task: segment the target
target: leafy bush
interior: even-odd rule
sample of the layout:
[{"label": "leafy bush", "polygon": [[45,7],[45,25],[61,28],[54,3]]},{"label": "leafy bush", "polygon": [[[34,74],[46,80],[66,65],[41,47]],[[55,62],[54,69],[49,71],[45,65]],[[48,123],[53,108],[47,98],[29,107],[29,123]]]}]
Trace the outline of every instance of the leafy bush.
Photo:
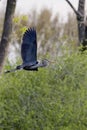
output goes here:
[{"label": "leafy bush", "polygon": [[52,65],[47,68],[43,69],[39,69],[39,71],[37,72],[19,71],[14,73],[6,74],[2,74],[4,75],[0,77],[0,130],[74,130],[86,130],[87,128],[87,52],[83,53],[85,54],[76,53],[71,55],[66,55],[58,58],[56,64]]}]

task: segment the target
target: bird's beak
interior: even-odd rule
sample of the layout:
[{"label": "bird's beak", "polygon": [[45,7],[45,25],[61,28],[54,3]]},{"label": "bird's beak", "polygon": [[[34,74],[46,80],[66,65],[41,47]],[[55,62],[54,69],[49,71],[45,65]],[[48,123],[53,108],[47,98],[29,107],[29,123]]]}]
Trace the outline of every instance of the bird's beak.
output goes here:
[{"label": "bird's beak", "polygon": [[46,60],[50,63],[56,63],[56,61]]}]

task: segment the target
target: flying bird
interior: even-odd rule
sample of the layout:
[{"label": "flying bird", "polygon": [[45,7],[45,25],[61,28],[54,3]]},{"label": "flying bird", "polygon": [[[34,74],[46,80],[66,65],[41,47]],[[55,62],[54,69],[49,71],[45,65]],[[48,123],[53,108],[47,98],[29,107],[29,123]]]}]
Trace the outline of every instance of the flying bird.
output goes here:
[{"label": "flying bird", "polygon": [[4,73],[14,72],[14,71],[23,69],[29,71],[37,71],[39,67],[46,67],[50,61],[46,59],[45,59],[41,61],[37,61],[37,38],[36,29],[34,28],[31,28],[27,29],[23,35],[21,49],[21,55],[23,63],[15,68],[16,69],[10,70],[8,70]]}]

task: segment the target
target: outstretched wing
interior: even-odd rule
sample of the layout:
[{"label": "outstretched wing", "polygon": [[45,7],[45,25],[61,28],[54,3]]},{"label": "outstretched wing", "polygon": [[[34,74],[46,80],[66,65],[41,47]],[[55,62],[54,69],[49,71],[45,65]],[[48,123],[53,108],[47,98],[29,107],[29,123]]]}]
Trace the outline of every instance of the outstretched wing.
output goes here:
[{"label": "outstretched wing", "polygon": [[37,63],[37,41],[36,30],[33,28],[28,29],[26,32],[25,32],[23,36],[21,50],[21,54],[23,62],[24,66],[25,65],[31,66]]}]

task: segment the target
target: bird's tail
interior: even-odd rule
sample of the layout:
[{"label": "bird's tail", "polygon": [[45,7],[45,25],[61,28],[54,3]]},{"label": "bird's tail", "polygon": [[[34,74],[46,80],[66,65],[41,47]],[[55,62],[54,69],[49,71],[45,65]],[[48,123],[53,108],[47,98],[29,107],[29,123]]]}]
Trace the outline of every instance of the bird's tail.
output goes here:
[{"label": "bird's tail", "polygon": [[15,68],[11,70],[8,70],[3,73],[6,73],[15,72],[15,71],[23,69],[23,67],[24,66],[20,65]]}]

